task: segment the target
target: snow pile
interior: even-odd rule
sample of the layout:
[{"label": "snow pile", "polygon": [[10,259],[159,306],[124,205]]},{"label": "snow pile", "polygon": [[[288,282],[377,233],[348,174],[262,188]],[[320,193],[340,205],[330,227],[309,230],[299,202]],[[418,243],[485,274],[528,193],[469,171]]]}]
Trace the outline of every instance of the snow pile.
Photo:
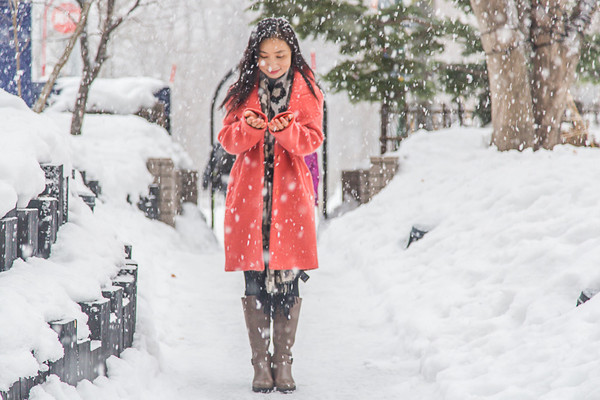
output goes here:
[{"label": "snow pile", "polygon": [[[339,218],[320,225],[319,246],[321,267],[301,289],[303,308],[294,354],[294,373],[298,386],[294,399],[387,399],[410,398],[428,400],[513,399],[576,400],[597,398],[596,376],[600,373],[600,335],[596,326],[600,313],[600,296],[576,308],[576,301],[583,288],[600,288],[600,208],[600,191],[592,183],[600,175],[599,149],[559,146],[553,151],[498,152],[488,147],[490,130],[456,128],[438,132],[419,132],[403,142],[400,152],[401,168],[393,182],[369,203]],[[109,377],[82,383],[74,391],[54,379],[34,390],[33,400],[55,398],[71,400],[124,399],[134,398],[159,399],[177,394],[179,399],[252,399],[250,354],[239,299],[243,289],[242,274],[224,273],[222,251],[215,252],[214,240],[192,212],[179,221],[186,221],[178,231],[138,218],[140,214],[121,208],[101,216],[120,223],[119,234],[132,238],[137,257],[145,267],[140,271],[141,314],[135,348],[109,363]],[[429,231],[422,239],[405,248],[413,225]]]},{"label": "snow pile", "polygon": [[181,148],[173,143],[166,131],[137,117],[99,116],[86,117],[83,136],[73,138],[68,132],[69,115],[56,113],[36,114],[29,110],[21,100],[0,90],[0,117],[3,122],[0,138],[0,217],[17,206],[25,207],[31,199],[44,190],[46,177],[38,164],[45,163],[63,164],[68,174],[72,167],[89,170],[91,176],[106,182],[104,201],[97,204],[94,214],[79,197],[77,183],[71,180],[71,195],[69,203],[69,222],[60,228],[50,259],[30,258],[26,261],[16,260],[10,270],[0,273],[0,386],[0,390],[7,390],[18,378],[36,375],[44,362],[58,360],[62,355],[62,348],[54,331],[48,326],[47,322],[68,318],[78,319],[78,337],[83,338],[88,336],[87,319],[76,302],[102,299],[101,288],[109,285],[124,257],[123,244],[129,239],[118,232],[118,222],[106,217],[112,207],[120,207],[143,219],[142,213],[134,206],[126,203],[126,193],[146,192],[152,178],[146,168],[146,158],[151,157],[173,157],[176,163],[186,164],[187,157]]},{"label": "snow pile", "polygon": [[[132,114],[143,108],[151,108],[157,101],[153,95],[168,85],[160,80],[146,77],[127,77],[112,79],[97,79],[92,83],[87,104],[87,111],[99,111],[118,114]],[[80,83],[80,77],[63,77],[58,80],[56,86],[59,94],[51,96],[49,109],[56,111],[71,111],[74,106]]]},{"label": "snow pile", "polygon": [[88,337],[87,317],[76,303],[102,299],[101,288],[110,284],[110,278],[118,272],[117,266],[123,260],[123,243],[116,238],[113,227],[95,218],[83,202],[73,198],[69,223],[61,228],[50,259],[30,258],[27,262],[17,259],[10,270],[0,273],[0,324],[3,328],[0,332],[0,390],[7,390],[12,383],[21,377],[36,376],[39,369],[44,369],[43,362],[58,360],[64,352],[56,334],[46,322],[77,318],[77,334],[80,339]]},{"label": "snow pile", "polygon": [[[378,307],[373,313],[358,316],[360,323],[391,326],[392,357],[414,365],[411,376],[423,378],[424,385],[435,388],[435,397],[420,396],[409,388],[411,380],[393,382],[398,393],[412,394],[412,398],[458,399],[590,399],[599,393],[596,378],[600,372],[600,337],[596,323],[600,317],[600,298],[594,298],[579,308],[574,307],[580,292],[586,288],[600,288],[600,191],[595,183],[600,175],[599,149],[559,146],[553,151],[498,152],[487,146],[489,131],[470,129],[452,129],[433,133],[421,132],[406,140],[398,153],[401,163],[400,172],[388,187],[369,204],[332,222],[320,239],[321,263],[332,275],[350,274],[367,283]],[[423,238],[406,248],[412,226],[430,231]],[[386,360],[368,360],[377,368],[385,368]]]},{"label": "snow pile", "polygon": [[[113,116],[97,115],[90,114],[85,117],[82,135],[70,138],[71,152],[73,163],[78,169],[87,171],[87,179],[99,180],[104,194],[110,199],[119,201],[124,199],[131,193],[136,200],[138,194],[148,194],[148,185],[152,183],[152,177],[145,164],[148,158],[172,158],[177,168],[191,168],[190,157],[179,144],[175,143],[165,130],[157,125],[149,123],[143,119],[136,116],[117,115]],[[71,120],[71,114],[47,112],[47,117],[53,120],[64,132],[68,132]]]},{"label": "snow pile", "polygon": [[[599,149],[559,146],[553,151],[498,152],[488,147],[490,130],[456,128],[438,132],[418,132],[403,143],[400,152],[401,170],[394,180],[371,202],[339,218],[320,225],[319,246],[321,266],[301,288],[303,310],[294,352],[294,373],[298,386],[294,399],[392,399],[405,398],[429,400],[499,399],[591,400],[597,397],[596,377],[600,371],[598,320],[600,316],[600,297],[575,308],[581,290],[600,286],[600,270],[596,267],[600,256],[600,192],[592,183],[600,175]],[[222,250],[216,255],[208,235],[199,239],[190,217],[188,229],[176,232],[141,225],[125,212],[112,216],[123,221],[121,231],[133,238],[144,265],[140,293],[146,306],[136,347],[109,364],[109,378],[82,384],[66,400],[126,399],[131,398],[160,399],[176,394],[179,399],[253,399],[256,395],[249,390],[252,373],[248,343],[239,301],[244,289],[241,274],[223,272]],[[51,382],[36,388],[36,399],[65,390],[62,384]],[[422,239],[405,248],[413,225],[429,231]]]},{"label": "snow pile", "polygon": [[21,99],[0,89],[0,118],[2,125],[0,132],[0,218],[13,209],[18,202],[20,207],[26,206],[31,198],[35,196],[45,188],[45,177],[39,166],[40,163],[66,163],[68,159],[65,139],[60,133],[57,127],[46,119],[32,112]]},{"label": "snow pile", "polygon": [[[600,295],[575,308],[578,296],[585,288],[600,288],[600,190],[595,183],[600,175],[600,149],[559,146],[553,151],[498,152],[489,146],[489,129],[454,128],[436,132],[418,132],[403,142],[399,151],[400,171],[393,181],[368,204],[319,226],[320,267],[301,288],[303,310],[294,352],[294,373],[298,386],[294,399],[394,399],[453,400],[476,399],[509,400],[592,400],[598,398],[597,377],[600,373]],[[40,360],[60,357],[60,347],[44,321],[64,317],[85,319],[74,302],[98,298],[100,287],[107,283],[122,255],[122,242],[133,243],[134,258],[140,262],[138,323],[134,347],[125,351],[121,359],[109,358],[108,376],[70,388],[53,377],[33,390],[31,400],[167,399],[252,399],[250,353],[239,298],[243,292],[242,274],[223,272],[223,254],[196,207],[188,206],[176,229],[147,219],[123,198],[130,188],[143,191],[151,178],[145,170],[146,156],[170,156],[184,164],[189,160],[165,133],[133,117],[87,116],[82,137],[69,137],[67,114],[31,115],[17,102],[0,96],[0,104],[12,104],[3,117],[24,113],[23,120],[9,122],[13,130],[2,134],[2,155],[20,163],[33,183],[44,177],[32,166],[41,160],[65,159],[103,182],[104,194],[94,213],[76,198],[71,204],[71,221],[61,229],[51,259],[20,261],[0,279],[0,389],[18,375],[34,374]],[[38,186],[16,185],[15,171],[0,168],[0,188],[23,200]],[[406,248],[412,226],[429,232]],[[7,150],[20,151],[21,157],[9,155]]]}]

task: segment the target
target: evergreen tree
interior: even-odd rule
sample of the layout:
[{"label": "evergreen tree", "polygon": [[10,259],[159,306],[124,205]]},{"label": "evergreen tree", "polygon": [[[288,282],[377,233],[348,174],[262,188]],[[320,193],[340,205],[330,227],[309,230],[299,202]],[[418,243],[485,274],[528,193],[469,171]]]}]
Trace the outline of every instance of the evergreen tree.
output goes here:
[{"label": "evergreen tree", "polygon": [[596,84],[600,84],[600,34],[596,33],[592,34],[588,34],[585,39],[581,53],[581,58],[577,69],[579,77],[582,81],[590,82]]},{"label": "evergreen tree", "polygon": [[[362,101],[377,102],[382,105],[382,116],[385,120],[386,108],[404,109],[409,94],[413,101],[422,101],[443,90],[455,99],[476,97],[479,101],[474,113],[485,125],[491,121],[491,104],[486,60],[481,43],[478,27],[456,20],[441,20],[433,15],[429,1],[380,1],[380,7],[375,10],[366,6],[362,0],[255,0],[249,8],[259,13],[258,20],[267,17],[282,17],[287,18],[301,38],[322,38],[338,45],[344,60],[323,76],[335,92],[346,91],[351,101],[356,102]],[[586,36],[578,69],[579,77],[588,81],[600,82],[600,75],[598,65],[600,54],[600,35]],[[448,42],[461,44],[463,58],[453,62],[439,56]],[[525,32],[529,30],[528,26],[530,7],[527,2],[522,2],[521,29]],[[453,5],[468,15],[473,15],[470,0],[454,0]],[[465,62],[467,58],[481,61]]]},{"label": "evergreen tree", "polygon": [[407,5],[397,1],[384,8],[374,9],[364,6],[362,1],[308,0],[263,0],[254,2],[250,9],[259,12],[260,18],[274,16],[287,18],[301,38],[322,36],[327,40],[337,44],[345,60],[338,64],[325,75],[324,79],[330,83],[334,92],[346,91],[352,102],[367,101],[380,103],[382,112],[382,130],[387,128],[386,117],[391,108],[403,110],[408,93],[415,98],[427,98],[435,92],[435,69],[431,57],[444,49],[439,39],[441,25],[431,19],[426,7],[418,3]]},{"label": "evergreen tree", "polygon": [[287,18],[301,38],[323,36],[328,40],[338,44],[345,60],[336,66],[324,76],[325,80],[331,83],[334,91],[347,91],[352,102],[365,101],[378,102],[392,106],[403,106],[407,91],[416,96],[427,96],[433,93],[434,86],[431,79],[433,72],[430,56],[440,51],[442,46],[437,37],[438,28],[424,12],[424,8],[417,5],[404,6],[401,1],[379,10],[374,10],[364,6],[361,2],[341,2],[333,0],[264,0],[254,2],[251,8],[260,13],[261,18],[269,16],[281,16]]},{"label": "evergreen tree", "polygon": [[[440,89],[451,95],[455,101],[461,98],[478,98],[474,113],[484,125],[491,121],[491,106],[486,62],[477,27],[464,23],[459,20],[442,20],[442,30],[446,43],[451,42],[460,44],[462,60],[453,62],[437,60],[436,65],[438,72],[437,76],[440,85]],[[454,5],[467,15],[472,13],[469,0],[457,0]],[[474,59],[479,61],[463,61],[467,59]]]},{"label": "evergreen tree", "polygon": [[[334,92],[346,91],[352,102],[362,101],[377,102],[382,105],[382,128],[385,129],[387,114],[390,109],[404,110],[408,96],[414,101],[421,102],[429,98],[437,91],[444,90],[456,99],[460,97],[481,96],[480,107],[475,111],[484,122],[489,122],[490,116],[485,59],[478,63],[445,62],[440,59],[445,43],[450,41],[462,43],[465,56],[482,52],[476,28],[457,21],[441,20],[434,17],[429,1],[415,1],[411,3],[400,1],[381,2],[378,9],[369,8],[361,1],[311,0],[258,0],[249,8],[259,13],[259,19],[274,16],[287,18],[301,38],[312,38],[321,37],[338,45],[344,60],[323,76],[330,83]],[[462,0],[462,6],[469,10],[469,2]],[[401,115],[401,127],[405,116]]]}]

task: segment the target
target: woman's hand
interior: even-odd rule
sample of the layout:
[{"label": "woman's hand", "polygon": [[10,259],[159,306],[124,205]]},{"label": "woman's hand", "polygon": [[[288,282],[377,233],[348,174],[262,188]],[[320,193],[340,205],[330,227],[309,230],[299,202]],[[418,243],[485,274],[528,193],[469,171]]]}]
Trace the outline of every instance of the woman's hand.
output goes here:
[{"label": "woman's hand", "polygon": [[259,129],[264,129],[267,125],[265,121],[256,114],[250,110],[246,110],[243,115],[246,119],[247,124],[254,128]]},{"label": "woman's hand", "polygon": [[289,124],[292,117],[291,115],[285,115],[285,116],[275,119],[271,120],[268,125],[270,131],[275,132],[280,131],[287,127]]}]

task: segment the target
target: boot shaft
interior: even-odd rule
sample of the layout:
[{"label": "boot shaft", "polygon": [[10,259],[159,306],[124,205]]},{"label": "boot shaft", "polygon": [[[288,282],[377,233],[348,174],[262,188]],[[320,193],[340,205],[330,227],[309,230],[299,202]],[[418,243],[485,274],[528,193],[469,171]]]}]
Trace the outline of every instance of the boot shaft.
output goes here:
[{"label": "boot shaft", "polygon": [[247,296],[242,298],[243,310],[245,318],[248,335],[252,352],[252,357],[251,362],[254,368],[254,376],[251,389],[255,392],[268,392],[272,390],[274,385],[271,368],[272,364],[271,357],[269,353],[270,335],[270,316],[264,312],[264,308],[255,296]]},{"label": "boot shaft", "polygon": [[284,312],[280,310],[275,313],[273,321],[273,337],[274,353],[272,358],[274,383],[278,391],[285,392],[290,392],[296,389],[295,381],[292,376],[291,366],[293,361],[291,349],[295,342],[296,333],[301,305],[301,298],[297,298],[296,303],[289,309],[289,317],[286,316]]},{"label": "boot shaft", "polygon": [[252,352],[252,357],[253,363],[258,362],[265,361],[268,354],[271,333],[270,326],[271,322],[269,314],[264,312],[264,307],[258,300],[256,296],[247,296],[242,298],[243,310],[249,339]]},{"label": "boot shaft", "polygon": [[297,298],[296,302],[289,310],[289,317],[284,314],[283,311],[279,310],[275,313],[273,320],[273,335],[274,357],[280,357],[287,356],[291,357],[291,349],[295,342],[295,340],[302,300],[301,298]]}]

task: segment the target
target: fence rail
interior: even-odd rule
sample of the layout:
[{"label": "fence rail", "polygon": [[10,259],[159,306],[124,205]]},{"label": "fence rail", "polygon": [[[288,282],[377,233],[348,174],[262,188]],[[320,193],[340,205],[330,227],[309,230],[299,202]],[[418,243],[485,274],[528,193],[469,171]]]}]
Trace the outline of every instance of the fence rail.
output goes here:
[{"label": "fence rail", "polygon": [[[382,110],[382,134],[380,138],[381,154],[397,150],[401,141],[417,130],[422,129],[433,131],[451,127],[456,125],[463,126],[474,126],[476,122],[474,108],[465,106],[462,102],[448,104],[444,103],[438,104],[408,104],[402,109],[396,109]],[[584,121],[594,125],[600,125],[600,102],[588,105],[577,104],[577,108]],[[569,124],[573,123],[572,115],[568,108],[562,121]]]},{"label": "fence rail", "polygon": [[450,104],[443,103],[439,104],[407,104],[403,109],[385,108],[382,109],[382,133],[380,137],[381,154],[398,149],[400,142],[410,134],[420,129],[425,129],[430,131],[448,128],[457,124],[461,126],[472,126],[474,122],[474,109],[466,106],[461,102]]}]

